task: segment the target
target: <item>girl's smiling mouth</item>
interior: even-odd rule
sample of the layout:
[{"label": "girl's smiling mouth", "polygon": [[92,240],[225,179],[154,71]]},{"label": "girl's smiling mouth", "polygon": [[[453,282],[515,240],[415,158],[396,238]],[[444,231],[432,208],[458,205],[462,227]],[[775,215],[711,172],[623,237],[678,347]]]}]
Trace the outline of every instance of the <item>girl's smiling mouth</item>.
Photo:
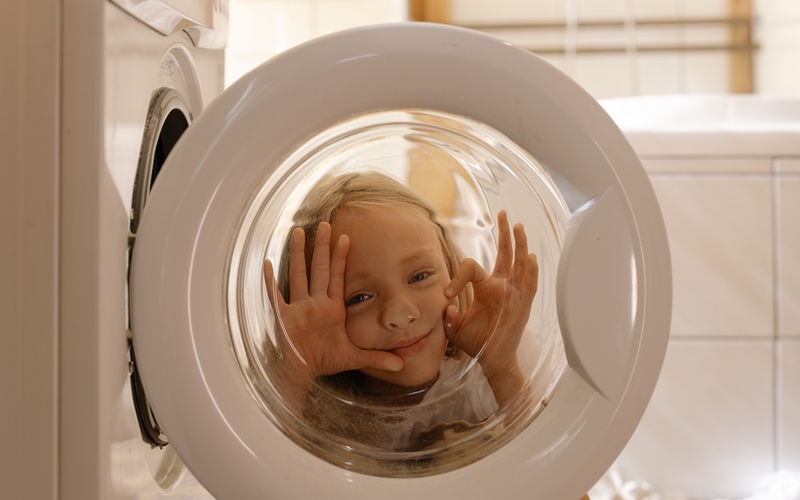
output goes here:
[{"label": "girl's smiling mouth", "polygon": [[387,351],[401,357],[408,357],[413,356],[423,351],[428,344],[432,332],[429,332],[421,336],[405,339],[401,339],[394,343],[398,346],[387,349]]}]

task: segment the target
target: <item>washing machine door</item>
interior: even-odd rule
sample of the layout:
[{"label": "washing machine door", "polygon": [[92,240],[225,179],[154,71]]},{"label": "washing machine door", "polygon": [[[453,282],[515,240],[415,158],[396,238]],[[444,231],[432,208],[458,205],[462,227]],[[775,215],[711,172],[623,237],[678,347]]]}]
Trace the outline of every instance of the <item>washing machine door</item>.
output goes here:
[{"label": "washing machine door", "polygon": [[[609,468],[633,432],[654,389],[667,344],[671,307],[670,261],[663,222],[647,175],[619,129],[587,93],[548,63],[523,50],[478,32],[436,25],[406,24],[362,28],[318,39],[279,56],[241,79],[212,103],[177,143],[155,184],[139,228],[131,268],[131,319],[137,364],[155,416],[186,465],[217,498],[438,498],[580,498]],[[539,289],[519,355],[527,375],[527,402],[496,412],[474,436],[433,451],[381,450],[314,430],[283,403],[279,382],[271,378],[269,350],[277,331],[262,279],[261,264],[266,258],[278,262],[296,209],[309,187],[327,173],[380,170],[441,199],[465,253],[491,267],[496,246],[495,214],[501,209],[526,226],[531,250],[540,256]]]}]

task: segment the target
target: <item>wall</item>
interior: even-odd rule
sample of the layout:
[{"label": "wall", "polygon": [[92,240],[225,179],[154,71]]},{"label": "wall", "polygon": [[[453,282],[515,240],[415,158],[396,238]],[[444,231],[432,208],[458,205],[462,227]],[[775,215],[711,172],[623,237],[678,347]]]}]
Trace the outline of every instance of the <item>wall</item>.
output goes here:
[{"label": "wall", "polygon": [[[680,27],[659,26],[609,29],[585,28],[572,30],[540,29],[537,34],[515,30],[490,30],[496,34],[524,46],[554,49],[539,54],[574,78],[597,99],[633,95],[685,93],[721,93],[741,90],[732,87],[729,78],[732,70],[730,54],[717,50],[649,51],[654,46],[717,46],[727,44],[730,36],[727,26],[705,24]],[[562,23],[571,21],[652,19],[717,18],[728,15],[733,0],[604,0],[600,2],[573,0],[497,0],[489,5],[479,0],[451,0],[452,21],[457,24],[538,23]],[[800,3],[786,0],[752,0],[753,42],[757,47],[754,53],[752,67],[752,89],[755,93],[777,96],[800,96]],[[631,47],[637,43],[645,50],[610,53],[594,53],[564,56],[573,48]]]},{"label": "wall", "polygon": [[759,93],[780,96],[800,96],[800,2],[785,0],[754,0],[758,14],[757,35],[761,46],[756,63],[756,83]]},{"label": "wall", "polygon": [[[716,93],[729,91],[730,56],[726,51],[711,49],[728,44],[728,28],[722,24],[632,26],[635,20],[655,20],[706,19],[721,18],[727,15],[729,0],[606,0],[599,2],[572,0],[498,0],[489,6],[479,0],[451,0],[452,23],[471,26],[504,23],[518,23],[539,24],[566,23],[567,27],[541,27],[535,30],[505,29],[486,30],[532,50],[568,74],[598,99],[631,95],[685,93]],[[578,27],[571,24],[598,21],[622,21],[623,25],[615,27]],[[658,50],[670,47],[695,47],[687,50]]]},{"label": "wall", "polygon": [[60,266],[57,250],[60,235],[59,212],[59,145],[60,2],[12,0],[3,3],[3,15],[0,19],[0,64],[3,69],[0,81],[0,170],[3,176],[0,185],[0,402],[0,489],[4,498],[56,498],[59,481],[59,404],[58,395],[59,381],[58,294]]},{"label": "wall", "polygon": [[[670,498],[761,498],[765,500],[796,499],[800,493],[800,341],[800,204],[800,101],[719,98],[673,97],[605,101],[606,107],[628,135],[650,175],[665,218],[672,255],[674,278],[674,309],[670,343],[662,375],[644,419],[615,466],[619,491],[623,483]],[[779,470],[793,471],[794,495],[754,496],[765,487],[761,484]]]},{"label": "wall", "polygon": [[231,30],[226,58],[226,86],[241,76],[280,52],[313,38],[336,31],[364,25],[407,20],[407,2],[403,0],[232,0],[230,7]]},{"label": "wall", "polygon": [[[538,54],[569,74],[597,98],[650,94],[695,93],[721,93],[730,91],[731,58],[729,53],[707,48],[729,43],[729,28],[718,23],[681,26],[649,26],[606,28],[541,28],[535,33],[517,30],[488,30],[524,46],[547,49]],[[320,35],[355,26],[408,19],[407,0],[232,0],[231,21],[234,26],[229,44],[226,81],[230,83],[246,72],[287,48]],[[600,2],[573,0],[497,0],[488,4],[481,0],[450,0],[450,13],[453,24],[478,25],[505,23],[534,23],[545,24],[603,20],[630,21],[634,19],[709,19],[725,17],[729,12],[731,0],[604,0]],[[800,3],[786,0],[752,0],[753,20],[753,41],[759,46],[754,55],[752,84],[756,93],[782,96],[800,96]],[[705,46],[708,50],[653,51],[653,47]],[[598,51],[593,53],[575,54],[569,51],[580,48]],[[602,52],[608,47],[628,49],[615,52]],[[642,50],[631,50],[637,43]]]}]

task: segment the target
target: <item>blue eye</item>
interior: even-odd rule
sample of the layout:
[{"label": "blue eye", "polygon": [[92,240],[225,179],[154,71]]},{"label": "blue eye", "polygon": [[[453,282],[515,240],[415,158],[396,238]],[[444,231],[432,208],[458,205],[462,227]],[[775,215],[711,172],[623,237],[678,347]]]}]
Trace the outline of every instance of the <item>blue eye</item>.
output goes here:
[{"label": "blue eye", "polygon": [[420,272],[415,274],[410,278],[409,282],[412,283],[424,280],[425,279],[429,276],[429,272]]},{"label": "blue eye", "polygon": [[361,293],[354,295],[348,299],[345,303],[346,306],[349,306],[358,304],[368,299],[369,295]]}]

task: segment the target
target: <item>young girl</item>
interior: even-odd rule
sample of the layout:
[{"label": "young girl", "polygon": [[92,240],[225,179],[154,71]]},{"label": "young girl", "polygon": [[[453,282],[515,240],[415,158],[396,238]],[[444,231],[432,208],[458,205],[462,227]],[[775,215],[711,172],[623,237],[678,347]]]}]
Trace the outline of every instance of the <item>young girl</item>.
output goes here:
[{"label": "young girl", "polygon": [[287,404],[319,429],[383,450],[405,451],[425,448],[441,437],[442,429],[476,425],[522,395],[525,380],[517,360],[517,350],[537,288],[538,268],[535,254],[528,254],[526,236],[522,225],[514,226],[514,245],[505,212],[498,213],[499,240],[496,262],[490,275],[474,259],[463,259],[434,208],[401,183],[379,173],[353,173],[325,179],[312,189],[294,218],[296,226],[287,242],[277,281],[271,261],[264,262],[264,278],[279,327],[277,358],[270,363]]}]

